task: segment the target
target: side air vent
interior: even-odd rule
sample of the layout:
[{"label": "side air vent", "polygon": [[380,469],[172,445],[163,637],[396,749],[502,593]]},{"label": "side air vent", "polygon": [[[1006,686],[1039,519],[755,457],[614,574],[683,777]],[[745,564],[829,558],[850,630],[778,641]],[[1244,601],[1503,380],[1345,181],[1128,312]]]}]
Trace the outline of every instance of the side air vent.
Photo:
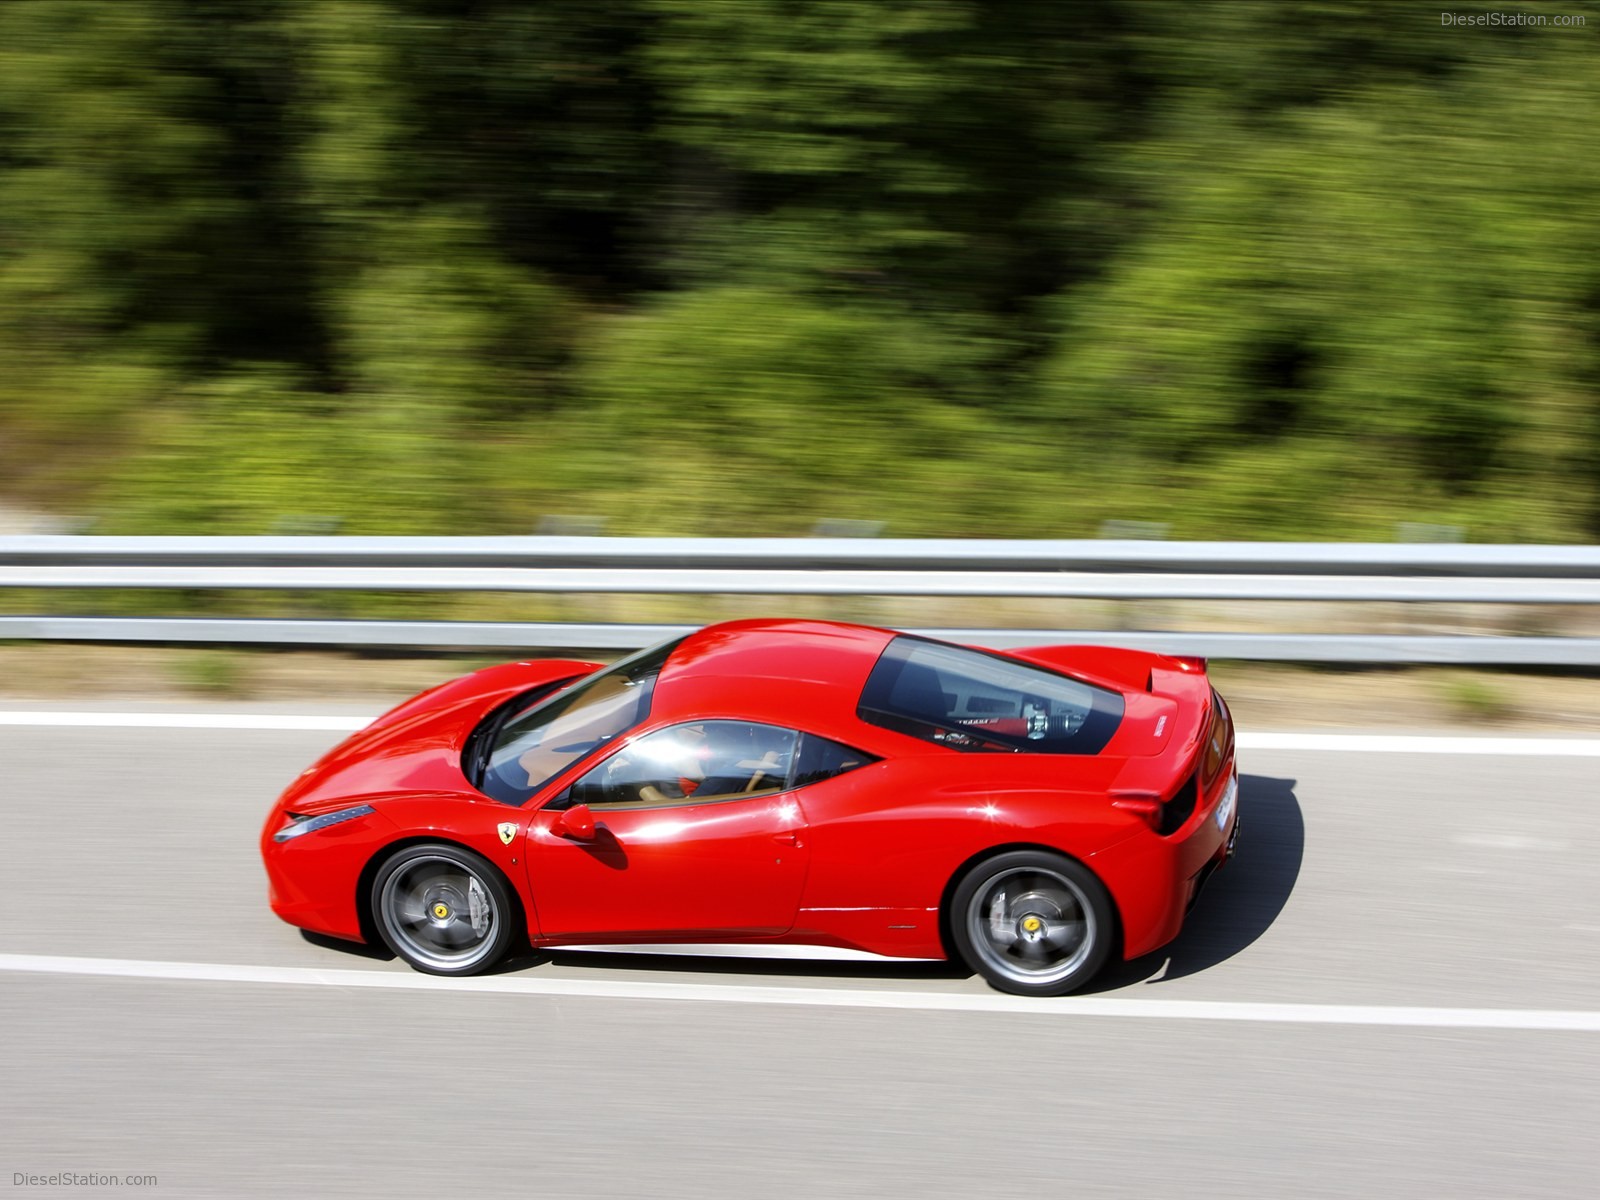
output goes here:
[{"label": "side air vent", "polygon": [[1160,823],[1157,832],[1163,836],[1169,836],[1177,832],[1187,821],[1194,811],[1198,800],[1198,770],[1186,778],[1170,799],[1162,806]]}]

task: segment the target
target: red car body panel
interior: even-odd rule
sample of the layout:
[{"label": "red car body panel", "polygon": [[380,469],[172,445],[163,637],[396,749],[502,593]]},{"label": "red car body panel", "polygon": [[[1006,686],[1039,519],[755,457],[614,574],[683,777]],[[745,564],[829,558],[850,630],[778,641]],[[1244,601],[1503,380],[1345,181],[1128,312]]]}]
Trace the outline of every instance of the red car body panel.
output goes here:
[{"label": "red car body panel", "polygon": [[[362,909],[375,865],[390,848],[420,840],[445,840],[469,847],[500,868],[523,907],[535,945],[713,941],[822,944],[902,957],[943,958],[949,953],[940,917],[952,885],[968,863],[1004,848],[1045,847],[1071,856],[1097,874],[1116,906],[1125,958],[1150,952],[1174,938],[1203,878],[1227,856],[1238,813],[1219,823],[1216,812],[1236,776],[1231,718],[1197,665],[1142,652],[1094,647],[1043,647],[1009,656],[1114,690],[1124,697],[1123,718],[1099,754],[965,753],[865,721],[856,710],[869,674],[896,632],[814,621],[749,621],[713,626],[689,636],[670,654],[655,684],[648,717],[625,736],[573,762],[519,807],[491,799],[468,783],[461,760],[471,731],[497,706],[534,688],[580,679],[600,665],[566,659],[513,663],[474,673],[412,698],[332,750],[291,784],[270,814],[261,839],[274,912],[293,925],[353,941],[367,939]],[[559,814],[545,806],[603,759],[654,730],[715,718],[759,722],[828,738],[873,756],[877,761],[788,792],[667,808],[597,811],[594,841],[576,841],[553,829]],[[1179,829],[1159,835],[1140,808],[1168,796],[1194,772],[1199,800]],[[273,840],[290,816],[327,813],[368,803],[373,812],[283,843]]]},{"label": "red car body panel", "polygon": [[596,815],[599,824],[594,842],[575,842],[549,832],[554,813],[537,813],[530,827],[526,859],[526,885],[539,899],[539,933],[553,942],[635,941],[648,938],[738,940],[784,934],[793,927],[805,884],[808,854],[796,803],[772,797]]}]

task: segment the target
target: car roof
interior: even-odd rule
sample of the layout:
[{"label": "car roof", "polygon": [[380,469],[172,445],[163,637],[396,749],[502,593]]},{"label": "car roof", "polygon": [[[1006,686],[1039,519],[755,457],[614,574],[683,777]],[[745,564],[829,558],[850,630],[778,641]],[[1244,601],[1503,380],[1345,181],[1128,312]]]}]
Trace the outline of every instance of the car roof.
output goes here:
[{"label": "car roof", "polygon": [[670,653],[657,680],[652,699],[652,720],[680,720],[723,715],[842,734],[860,728],[855,712],[866,680],[883,650],[899,634],[886,629],[837,622],[810,620],[741,620],[709,626],[689,635]]}]

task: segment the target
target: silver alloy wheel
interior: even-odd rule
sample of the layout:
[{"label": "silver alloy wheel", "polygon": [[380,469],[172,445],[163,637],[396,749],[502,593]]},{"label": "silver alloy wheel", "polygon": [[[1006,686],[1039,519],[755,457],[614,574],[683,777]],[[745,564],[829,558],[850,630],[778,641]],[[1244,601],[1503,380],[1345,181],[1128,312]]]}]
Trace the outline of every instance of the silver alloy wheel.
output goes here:
[{"label": "silver alloy wheel", "polygon": [[987,879],[974,893],[965,917],[970,944],[994,971],[1022,985],[1046,985],[1067,978],[1085,962],[1096,944],[1097,924],[1092,904],[1080,886],[1064,874],[1048,868],[1031,866],[1008,868]]},{"label": "silver alloy wheel", "polygon": [[501,917],[489,886],[464,863],[442,854],[413,857],[385,879],[378,907],[381,921],[392,942],[402,944],[407,954],[436,969],[459,972],[478,963],[493,950]]}]

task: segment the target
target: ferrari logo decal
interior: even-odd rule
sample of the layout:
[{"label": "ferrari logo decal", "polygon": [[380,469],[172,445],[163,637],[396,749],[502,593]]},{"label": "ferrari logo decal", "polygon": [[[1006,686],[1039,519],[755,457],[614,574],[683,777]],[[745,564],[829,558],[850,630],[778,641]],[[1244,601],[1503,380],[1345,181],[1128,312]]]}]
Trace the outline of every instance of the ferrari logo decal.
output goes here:
[{"label": "ferrari logo decal", "polygon": [[498,825],[498,831],[500,839],[503,844],[509,845],[515,836],[518,828],[514,822],[503,822]]}]

